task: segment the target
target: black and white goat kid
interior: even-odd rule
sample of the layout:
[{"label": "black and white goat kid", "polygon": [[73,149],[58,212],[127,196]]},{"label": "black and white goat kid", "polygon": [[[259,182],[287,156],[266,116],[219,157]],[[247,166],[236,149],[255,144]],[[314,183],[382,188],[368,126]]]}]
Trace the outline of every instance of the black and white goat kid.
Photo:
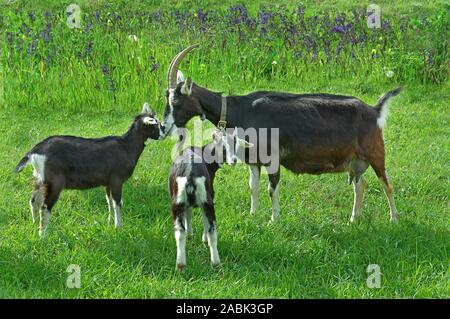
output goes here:
[{"label": "black and white goat kid", "polygon": [[135,117],[127,132],[121,136],[109,136],[101,138],[85,138],[73,136],[52,136],[45,139],[32,148],[21,160],[15,169],[15,173],[19,173],[30,163],[34,169],[35,187],[30,200],[33,223],[36,221],[38,212],[40,212],[39,237],[44,236],[49,223],[52,209],[58,199],[62,189],[89,189],[105,185],[107,202],[109,207],[109,223],[114,221],[116,229],[122,226],[121,208],[122,204],[122,187],[124,183],[132,174],[145,145],[147,139],[157,140],[162,138],[161,124],[157,119],[153,110],[145,103],[141,114]]},{"label": "black and white goat kid", "polygon": [[211,263],[214,267],[219,264],[220,260],[217,248],[217,241],[216,220],[214,202],[214,190],[213,185],[216,171],[225,163],[232,165],[236,164],[241,149],[253,147],[253,145],[237,137],[237,130],[235,129],[232,134],[224,130],[213,133],[213,142],[201,147],[188,147],[174,160],[169,177],[169,193],[171,197],[171,205],[177,249],[176,268],[182,270],[186,265],[186,237],[193,234],[192,223],[192,207],[202,207],[204,228],[202,239],[204,243],[210,245]]}]

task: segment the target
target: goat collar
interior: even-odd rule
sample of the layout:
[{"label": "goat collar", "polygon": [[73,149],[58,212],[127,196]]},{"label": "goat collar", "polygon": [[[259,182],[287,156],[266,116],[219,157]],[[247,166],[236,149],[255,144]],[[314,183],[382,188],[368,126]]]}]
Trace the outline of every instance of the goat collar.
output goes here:
[{"label": "goat collar", "polygon": [[226,116],[227,108],[227,97],[224,95],[222,95],[221,98],[222,103],[221,104],[221,108],[220,119],[217,125],[218,128],[221,129],[221,130],[226,128],[227,126]]}]

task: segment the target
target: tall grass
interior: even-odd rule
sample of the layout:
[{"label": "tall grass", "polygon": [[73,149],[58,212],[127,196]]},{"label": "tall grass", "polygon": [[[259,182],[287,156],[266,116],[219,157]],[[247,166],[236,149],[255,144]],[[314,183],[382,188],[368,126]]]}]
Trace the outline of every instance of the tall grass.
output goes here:
[{"label": "tall grass", "polygon": [[103,110],[119,110],[133,108],[144,100],[151,100],[159,107],[163,104],[167,66],[174,54],[188,44],[201,43],[201,48],[184,62],[182,68],[198,82],[216,89],[225,89],[232,93],[240,93],[258,88],[277,88],[275,83],[281,83],[299,90],[329,91],[329,84],[343,79],[355,86],[348,93],[372,93],[373,88],[379,86],[389,87],[403,83],[441,84],[447,82],[449,69],[448,42],[449,19],[448,6],[441,5],[426,16],[417,11],[406,15],[399,12],[383,11],[381,29],[367,28],[367,14],[365,6],[356,6],[345,11],[333,10],[314,11],[304,4],[288,5],[232,5],[212,8],[188,6],[176,9],[170,7],[148,11],[146,7],[128,6],[120,3],[82,6],[81,29],[68,28],[65,6],[59,5],[50,8],[21,8],[11,5],[1,13],[2,52],[0,60],[4,67],[5,96],[8,103],[2,107],[78,110],[92,109]]}]

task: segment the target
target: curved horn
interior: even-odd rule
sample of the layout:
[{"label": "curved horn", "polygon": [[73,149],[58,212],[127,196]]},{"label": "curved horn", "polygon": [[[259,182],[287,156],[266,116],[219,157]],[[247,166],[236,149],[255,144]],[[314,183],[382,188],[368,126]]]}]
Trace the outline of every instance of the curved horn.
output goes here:
[{"label": "curved horn", "polygon": [[168,89],[172,89],[176,88],[177,84],[177,74],[178,68],[180,64],[183,59],[187,54],[188,53],[199,46],[200,45],[196,44],[190,46],[186,48],[178,54],[176,56],[171,62],[168,73]]}]

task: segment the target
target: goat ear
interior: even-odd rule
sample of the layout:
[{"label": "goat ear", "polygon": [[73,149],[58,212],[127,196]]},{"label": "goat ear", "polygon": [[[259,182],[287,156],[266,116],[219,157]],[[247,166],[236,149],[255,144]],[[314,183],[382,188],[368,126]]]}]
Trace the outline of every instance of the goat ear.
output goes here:
[{"label": "goat ear", "polygon": [[247,148],[253,148],[254,146],[254,144],[246,141],[246,140],[238,138],[238,144],[240,147]]},{"label": "goat ear", "polygon": [[184,95],[190,96],[192,92],[192,79],[190,76],[185,82],[184,80],[183,86],[181,88],[181,93]]},{"label": "goat ear", "polygon": [[185,78],[183,74],[179,69],[177,72],[177,84],[181,82],[185,81]]},{"label": "goat ear", "polygon": [[149,106],[147,102],[145,102],[143,106],[142,112],[140,113],[148,113],[149,111]]},{"label": "goat ear", "polygon": [[155,112],[152,106],[150,106],[150,108],[149,112],[152,117],[154,117],[156,113]]}]

